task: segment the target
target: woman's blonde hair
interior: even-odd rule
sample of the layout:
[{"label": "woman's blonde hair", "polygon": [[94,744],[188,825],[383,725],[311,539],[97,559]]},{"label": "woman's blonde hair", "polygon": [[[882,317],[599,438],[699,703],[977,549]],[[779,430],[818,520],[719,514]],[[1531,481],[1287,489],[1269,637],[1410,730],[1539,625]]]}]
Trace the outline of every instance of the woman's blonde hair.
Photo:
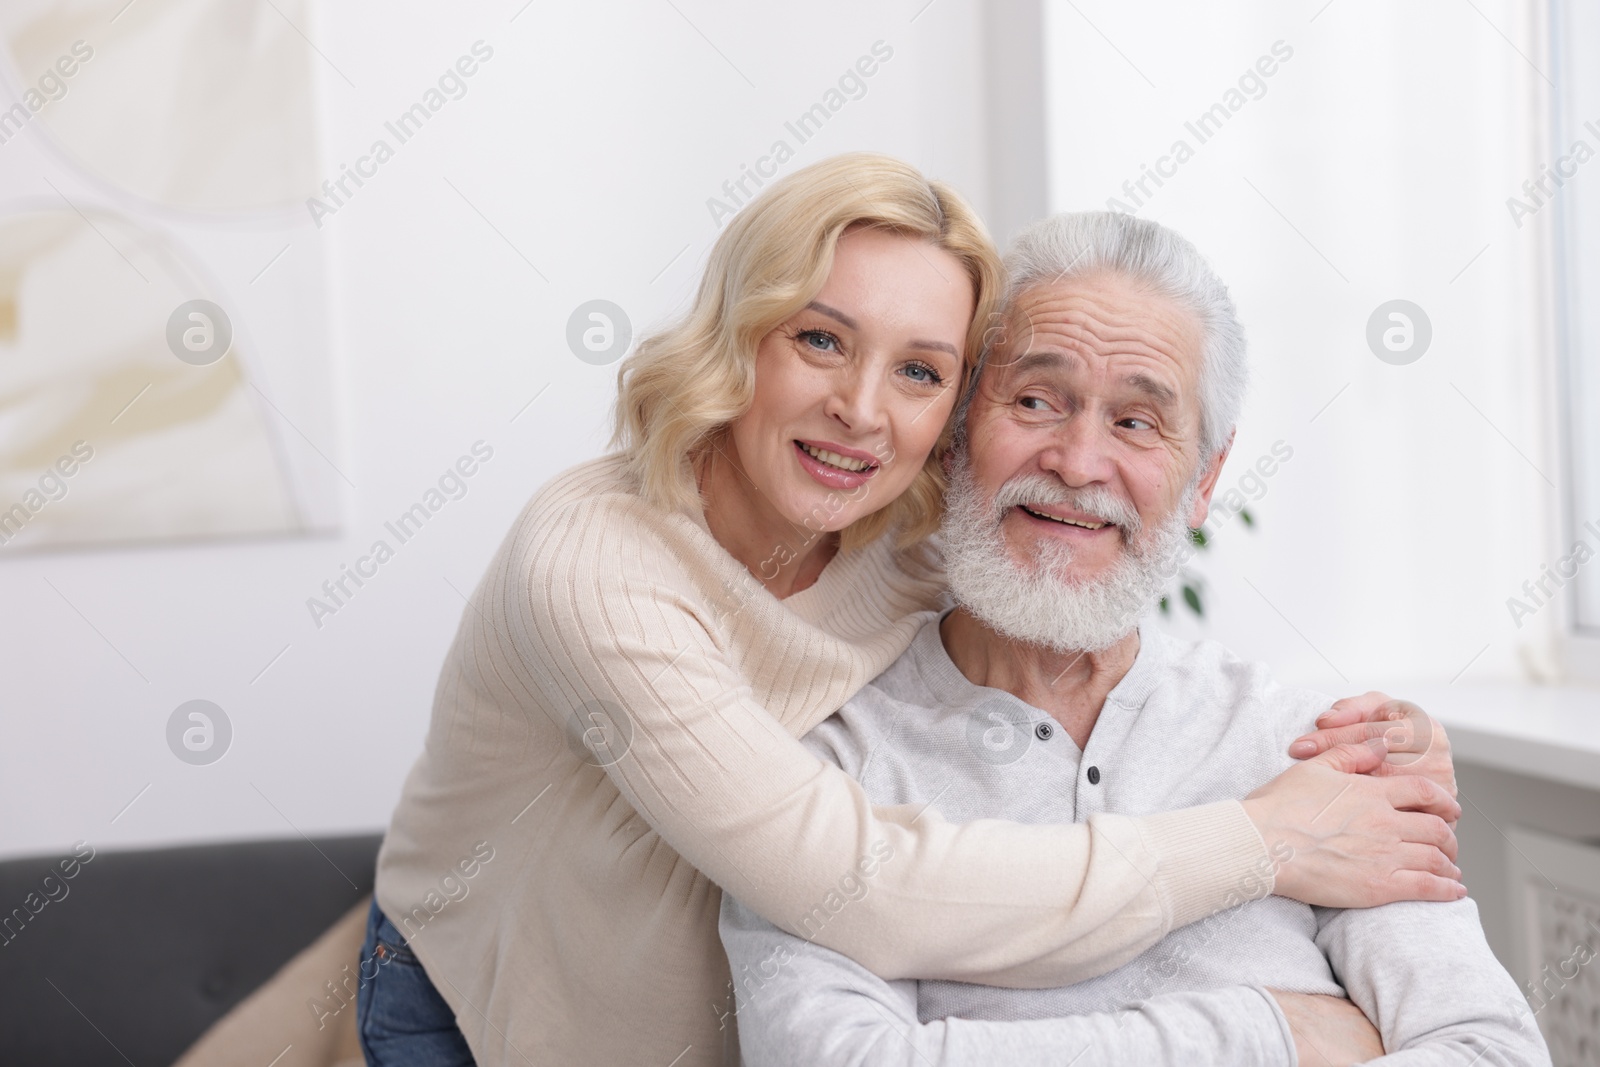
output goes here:
[{"label": "woman's blonde hair", "polygon": [[[825,285],[839,237],[851,227],[869,226],[925,240],[963,262],[972,283],[976,310],[965,341],[962,375],[952,395],[961,396],[980,362],[986,329],[997,313],[1005,276],[998,253],[974,210],[950,187],[928,179],[904,162],[877,153],[850,153],[823,160],[774,183],[737,215],[715,243],[692,306],[683,319],[642,341],[620,367],[613,445],[621,449],[647,500],[672,509],[699,507],[694,468],[753,402],[755,351],[769,332],[806,306]],[[842,548],[863,545],[894,528],[902,545],[919,541],[939,528],[945,482],[941,463],[952,433],[948,424],[920,473],[901,497],[843,530]]]}]

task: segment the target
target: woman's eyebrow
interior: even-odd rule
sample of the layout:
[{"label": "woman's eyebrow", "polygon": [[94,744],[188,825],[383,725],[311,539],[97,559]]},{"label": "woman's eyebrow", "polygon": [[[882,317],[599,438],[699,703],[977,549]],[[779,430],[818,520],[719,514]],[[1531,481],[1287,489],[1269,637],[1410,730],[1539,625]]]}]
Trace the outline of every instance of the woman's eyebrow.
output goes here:
[{"label": "woman's eyebrow", "polygon": [[818,301],[813,301],[806,305],[807,309],[816,311],[832,318],[848,328],[854,330],[859,330],[859,325],[856,320],[841,311]]},{"label": "woman's eyebrow", "polygon": [[[805,307],[834,319],[851,330],[859,330],[859,323],[844,312],[818,301],[812,301]],[[939,351],[947,353],[953,357],[959,359],[959,354],[954,345],[946,342],[923,339],[915,339],[906,343],[909,348]]]}]

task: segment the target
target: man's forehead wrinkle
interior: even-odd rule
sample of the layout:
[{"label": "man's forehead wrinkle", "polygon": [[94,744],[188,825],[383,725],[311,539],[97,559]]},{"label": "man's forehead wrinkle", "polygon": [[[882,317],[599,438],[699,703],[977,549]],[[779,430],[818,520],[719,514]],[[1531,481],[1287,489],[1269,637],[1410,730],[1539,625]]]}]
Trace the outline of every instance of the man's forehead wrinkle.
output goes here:
[{"label": "man's forehead wrinkle", "polygon": [[1035,313],[1031,318],[1031,334],[1036,340],[1042,335],[1061,334],[1071,341],[1074,348],[1085,348],[1094,353],[1104,347],[1118,352],[1129,342],[1135,350],[1150,350],[1176,359],[1183,342],[1170,336],[1175,331],[1159,329],[1168,322],[1151,323],[1151,314],[1116,314],[1111,309],[1090,307],[1065,309],[1055,315]]},{"label": "man's forehead wrinkle", "polygon": [[1139,386],[1151,386],[1145,391],[1172,392],[1172,383],[1165,381],[1174,369],[1166,365],[1181,362],[1183,358],[1176,349],[1161,343],[1151,344],[1141,337],[1131,342],[1098,343],[1087,341],[1081,332],[1069,331],[1064,334],[1034,336],[1030,347],[1015,352],[996,364],[1017,373],[1036,371],[1044,372],[1075,373],[1095,366],[1102,359],[1132,358],[1136,361],[1130,369],[1107,368],[1116,377]]},{"label": "man's forehead wrinkle", "polygon": [[[1131,358],[1140,363],[1153,363],[1164,372],[1143,376],[1156,385],[1175,370],[1180,378],[1192,378],[1198,373],[1200,328],[1189,311],[1159,297],[1139,308],[1129,308],[1125,293],[1102,294],[1078,284],[1068,283],[1025,290],[1015,301],[1009,313],[1016,331],[999,345],[991,364],[1008,378],[1019,370],[1028,370],[1044,362],[1029,357],[1050,353],[1082,359]],[[1062,370],[1076,369],[1063,365]]]},{"label": "man's forehead wrinkle", "polygon": [[1075,370],[1089,362],[1089,357],[1135,357],[1177,363],[1182,361],[1181,350],[1158,335],[1131,333],[1105,336],[1089,329],[1052,324],[1049,329],[1032,331],[1024,343],[1010,343],[998,350],[990,361],[993,368],[1017,370],[1050,369]]},{"label": "man's forehead wrinkle", "polygon": [[[1088,321],[1100,326],[1108,337],[1114,337],[1115,331],[1124,329],[1149,334],[1152,326],[1159,327],[1161,333],[1173,333],[1188,339],[1199,334],[1199,324],[1191,311],[1156,293],[1135,287],[1131,293],[1125,290],[1106,292],[1086,284],[1063,283],[1036,287],[1019,295],[1015,305],[1036,331],[1042,325]],[[1130,308],[1130,297],[1137,293],[1137,306]]]}]

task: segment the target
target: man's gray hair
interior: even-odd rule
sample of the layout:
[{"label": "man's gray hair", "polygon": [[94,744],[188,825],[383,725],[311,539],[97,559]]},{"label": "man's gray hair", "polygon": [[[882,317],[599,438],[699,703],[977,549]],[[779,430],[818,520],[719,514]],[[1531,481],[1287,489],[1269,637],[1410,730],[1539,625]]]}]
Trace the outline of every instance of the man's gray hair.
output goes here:
[{"label": "man's gray hair", "polygon": [[[1009,276],[1004,305],[1008,308],[1020,294],[1033,287],[1111,272],[1145,283],[1156,292],[1195,313],[1203,330],[1202,363],[1199,373],[1202,456],[1209,458],[1225,446],[1240,413],[1248,375],[1244,330],[1227,288],[1192,243],[1166,226],[1128,214],[1104,211],[1058,213],[1033,223],[1016,238],[1005,257]],[[964,421],[972,393],[969,389],[959,411],[958,434],[964,438]]]}]

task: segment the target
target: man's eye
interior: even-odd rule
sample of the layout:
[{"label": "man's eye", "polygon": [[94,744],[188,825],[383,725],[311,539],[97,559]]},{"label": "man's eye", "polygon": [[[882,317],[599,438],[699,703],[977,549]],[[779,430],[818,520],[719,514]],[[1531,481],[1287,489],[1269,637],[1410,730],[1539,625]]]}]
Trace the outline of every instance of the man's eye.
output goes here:
[{"label": "man's eye", "polygon": [[796,334],[796,339],[814,350],[828,352],[837,351],[839,342],[835,336],[825,331],[817,330],[803,330]]},{"label": "man's eye", "polygon": [[1034,396],[1024,396],[1018,402],[1020,405],[1029,410],[1048,410],[1049,406],[1047,402],[1042,398]]},{"label": "man's eye", "polygon": [[1118,421],[1118,425],[1133,430],[1141,430],[1153,428],[1153,424],[1146,420],[1135,417],[1128,417]]}]

